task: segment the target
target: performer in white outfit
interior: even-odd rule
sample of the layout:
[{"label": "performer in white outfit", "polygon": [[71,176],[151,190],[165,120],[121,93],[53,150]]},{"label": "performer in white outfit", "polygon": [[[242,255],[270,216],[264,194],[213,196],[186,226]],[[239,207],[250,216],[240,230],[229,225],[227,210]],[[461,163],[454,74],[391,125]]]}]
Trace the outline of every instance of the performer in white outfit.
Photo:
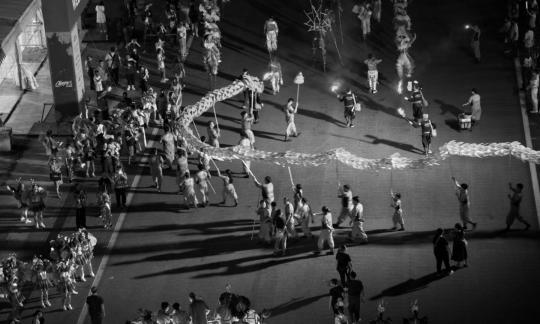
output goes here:
[{"label": "performer in white outfit", "polygon": [[277,23],[273,18],[274,17],[270,17],[265,23],[264,28],[264,32],[266,36],[266,46],[270,56],[271,59],[277,50],[277,38],[279,31],[279,29]]}]

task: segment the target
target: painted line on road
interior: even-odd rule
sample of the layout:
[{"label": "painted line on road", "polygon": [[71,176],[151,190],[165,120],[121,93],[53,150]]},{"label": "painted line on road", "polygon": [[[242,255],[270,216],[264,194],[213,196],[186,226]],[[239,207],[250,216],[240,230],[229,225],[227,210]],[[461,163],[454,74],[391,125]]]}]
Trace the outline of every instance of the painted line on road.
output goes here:
[{"label": "painted line on road", "polygon": [[[115,225],[113,232],[107,245],[107,247],[99,265],[99,266],[91,286],[98,286],[101,280],[108,262],[110,255],[110,253],[114,247],[118,238],[120,229],[121,229],[125,220],[127,213],[126,211],[122,211],[119,215],[118,219]],[[81,311],[76,324],[84,324],[88,311],[86,302],[85,300]],[[135,177],[132,183],[132,188],[138,187],[140,181],[142,177],[142,173],[138,173]],[[130,205],[134,195],[136,192],[130,191],[127,196],[126,201],[126,205]],[[154,127],[151,133],[152,137],[156,136],[160,128]],[[140,162],[145,164],[148,159],[148,156],[143,156]],[[148,143],[147,147],[152,147],[156,141],[150,140]]]},{"label": "painted line on road", "polygon": [[[520,89],[523,87],[522,71],[520,62],[518,58],[514,58],[514,63],[515,69],[518,88],[518,92],[519,102],[521,110],[521,114],[523,122],[526,146],[529,148],[533,149],[530,128],[525,97],[525,92]],[[536,164],[529,162],[529,166],[534,197],[535,202],[536,214],[538,221],[540,226],[540,189],[536,167]]]}]

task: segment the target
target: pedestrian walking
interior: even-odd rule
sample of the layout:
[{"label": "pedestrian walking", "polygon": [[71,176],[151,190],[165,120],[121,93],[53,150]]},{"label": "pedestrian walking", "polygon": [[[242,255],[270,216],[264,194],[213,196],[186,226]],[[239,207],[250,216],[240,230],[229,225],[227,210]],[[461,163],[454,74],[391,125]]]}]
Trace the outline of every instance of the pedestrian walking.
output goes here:
[{"label": "pedestrian walking", "polygon": [[241,111],[242,123],[242,134],[246,135],[250,141],[252,149],[253,148],[254,148],[255,141],[255,137],[253,132],[251,128],[254,121],[254,119],[253,115],[245,111]]},{"label": "pedestrian walking", "polygon": [[431,145],[432,139],[436,134],[436,125],[430,121],[428,114],[422,114],[422,118],[419,122],[411,120],[408,121],[410,125],[416,128],[420,128],[421,132],[422,143],[423,149],[425,156],[432,154],[432,150],[430,149]]},{"label": "pedestrian walking", "polygon": [[286,120],[287,125],[286,130],[285,137],[284,141],[286,142],[289,141],[289,137],[292,136],[296,137],[300,134],[298,133],[297,132],[294,117],[298,110],[298,105],[297,101],[296,104],[293,98],[289,98],[287,102],[287,104],[284,110],[285,110]]},{"label": "pedestrian walking", "polygon": [[100,1],[95,7],[96,15],[96,23],[98,28],[98,32],[104,34],[105,34],[107,40],[107,29],[106,25],[107,21],[105,11],[104,1]]},{"label": "pedestrian walking", "polygon": [[227,203],[227,198],[229,198],[233,199],[234,203],[234,207],[237,207],[238,203],[238,197],[233,183],[233,179],[231,171],[229,169],[225,170],[225,174],[221,174],[219,170],[220,169],[217,169],[218,175],[218,177],[222,179],[224,184],[223,186],[222,197],[223,201],[219,203],[223,205]]},{"label": "pedestrian walking", "polygon": [[300,223],[304,238],[309,238],[313,237],[310,228],[310,224],[314,223],[313,213],[311,208],[306,198],[302,197],[297,207],[297,211],[298,219]]},{"label": "pedestrian walking", "polygon": [[220,130],[218,129],[213,121],[209,121],[207,131],[208,134],[209,144],[214,147],[218,148],[220,147],[219,138],[221,134],[220,135]]},{"label": "pedestrian walking", "polygon": [[189,314],[185,310],[181,309],[180,305],[178,302],[174,302],[172,306],[172,311],[171,315],[172,323],[175,324],[189,324],[191,320]]},{"label": "pedestrian walking", "polygon": [[320,233],[317,246],[318,248],[318,254],[322,251],[326,242],[330,248],[328,254],[334,254],[334,244],[333,233],[334,229],[333,226],[332,215],[329,209],[325,206],[323,206],[322,209],[321,232]]},{"label": "pedestrian walking", "polygon": [[418,81],[414,80],[412,86],[412,92],[410,97],[405,97],[405,100],[409,101],[412,105],[413,115],[414,121],[418,123],[420,122],[424,114],[423,109],[428,106],[428,102],[424,97],[423,93]]},{"label": "pedestrian walking", "polygon": [[529,229],[531,225],[520,215],[520,206],[522,199],[522,192],[524,187],[523,184],[519,183],[514,188],[511,183],[509,183],[509,188],[512,193],[507,195],[510,201],[510,210],[507,216],[506,221],[506,227],[505,232],[509,231],[511,227],[515,220],[517,220],[525,225],[525,230]]},{"label": "pedestrian walking", "polygon": [[259,217],[260,224],[259,231],[259,238],[260,242],[267,245],[271,244],[272,240],[272,225],[271,210],[269,204],[264,200],[259,201],[259,206],[256,212]]},{"label": "pedestrian walking", "polygon": [[163,179],[163,159],[161,155],[160,156],[159,151],[157,148],[153,148],[153,152],[151,156],[149,161],[150,171],[151,176],[154,184],[152,185],[156,188],[157,192],[161,192],[161,190]]},{"label": "pedestrian walking", "polygon": [[272,182],[272,178],[270,176],[266,176],[264,179],[264,184],[262,184],[256,179],[254,179],[255,185],[259,188],[261,189],[261,194],[263,199],[267,201],[268,204],[271,204],[274,200],[274,186]]},{"label": "pedestrian walking", "polygon": [[287,197],[283,197],[284,205],[284,209],[286,228],[286,235],[292,239],[296,239],[297,235],[295,227],[296,223],[295,216],[295,210],[293,205]]},{"label": "pedestrian walking", "polygon": [[467,224],[471,224],[475,230],[477,223],[471,221],[469,212],[470,210],[470,197],[468,189],[468,184],[464,183],[459,183],[454,176],[452,179],[456,187],[456,195],[458,199],[459,205],[459,209],[461,221],[462,221],[464,230],[467,230]]},{"label": "pedestrian walking", "polygon": [[104,300],[101,296],[97,294],[98,290],[94,285],[91,289],[91,295],[87,297],[86,302],[88,309],[88,313],[90,317],[91,324],[99,324],[103,323],[104,317],[106,316]]},{"label": "pedestrian walking", "polygon": [[112,218],[111,203],[111,199],[108,191],[104,185],[98,192],[97,200],[100,211],[100,215],[99,217],[102,221],[105,229],[109,229],[112,228]]},{"label": "pedestrian walking", "polygon": [[337,308],[339,303],[343,303],[344,297],[344,289],[339,283],[337,279],[334,278],[330,280],[330,285],[331,287],[329,293],[330,298],[329,303],[330,308],[332,311],[334,315],[338,313]]},{"label": "pedestrian walking", "polygon": [[363,225],[365,221],[363,214],[363,205],[359,201],[359,197],[354,195],[353,199],[353,208],[351,214],[352,226],[351,231],[349,235],[349,240],[353,241],[359,239],[361,243],[368,243],[368,237],[364,230]]},{"label": "pedestrian walking", "polygon": [[348,283],[347,289],[348,299],[348,310],[350,315],[351,323],[356,324],[360,322],[360,306],[363,301],[364,303],[364,286],[361,280],[357,280],[357,275],[355,271],[350,271],[350,279]]},{"label": "pedestrian walking", "polygon": [[[33,315],[32,318],[32,324],[45,324],[45,320],[44,315],[42,310],[36,310]],[[93,322],[92,324],[94,324]]]},{"label": "pedestrian walking", "polygon": [[526,54],[531,54],[533,50],[535,43],[535,38],[534,29],[530,28],[529,27],[523,36],[523,46]]},{"label": "pedestrian walking", "polygon": [[367,37],[371,32],[371,21],[372,13],[371,6],[369,3],[365,3],[359,7],[358,18],[361,22],[362,34],[364,42],[367,38]]},{"label": "pedestrian walking", "polygon": [[207,316],[210,312],[210,308],[207,305],[202,299],[198,297],[192,292],[190,292],[189,295],[190,304],[189,308],[189,312],[192,320],[192,324],[207,324]]},{"label": "pedestrian walking", "polygon": [[277,39],[279,31],[278,25],[276,21],[275,21],[273,17],[270,17],[265,23],[264,27],[264,31],[266,38],[266,45],[270,58],[274,57],[273,56],[277,51],[278,44]]},{"label": "pedestrian walking", "polygon": [[56,156],[51,156],[49,159],[50,176],[50,180],[53,182],[56,193],[58,198],[61,198],[60,187],[60,186],[63,182],[62,181],[62,177],[61,166],[60,162]]},{"label": "pedestrian walking", "polygon": [[442,274],[442,265],[444,262],[445,269],[448,274],[453,274],[453,271],[450,266],[450,254],[449,245],[442,228],[438,228],[435,235],[433,239],[434,253],[436,260],[436,264],[437,274]]},{"label": "pedestrian walking", "polygon": [[539,71],[535,69],[535,70],[532,71],[531,77],[528,85],[526,89],[530,91],[531,108],[530,113],[537,114],[539,113],[538,106],[538,91],[540,82]]},{"label": "pedestrian walking", "polygon": [[[247,149],[251,149],[252,148],[250,139],[244,134],[241,134],[241,138],[238,144],[239,146]],[[244,178],[249,178],[249,174],[251,165],[251,161],[249,160],[245,160],[247,161],[243,161],[242,165],[244,176]]]},{"label": "pedestrian walking", "polygon": [[352,91],[349,88],[344,95],[337,95],[338,99],[344,103],[344,116],[346,124],[346,127],[355,127],[354,123],[353,122],[355,118],[356,109],[357,101],[356,103],[356,98]]},{"label": "pedestrian walking", "polygon": [[189,172],[185,172],[184,175],[182,183],[180,185],[180,192],[182,193],[187,210],[188,209],[193,205],[195,209],[196,208],[198,207],[198,202],[195,191],[195,183],[194,179],[190,176]]},{"label": "pedestrian walking", "polygon": [[126,193],[128,186],[127,174],[124,171],[122,165],[118,164],[115,171],[113,178],[114,182],[115,194],[116,198],[117,208],[127,208],[126,203]]},{"label": "pedestrian walking", "polygon": [[370,53],[367,58],[364,62],[367,66],[368,70],[367,75],[370,91],[372,94],[376,94],[377,92],[378,76],[378,72],[377,65],[382,62],[382,59],[378,59],[373,56],[374,55]]},{"label": "pedestrian walking", "polygon": [[35,183],[33,183],[32,188],[28,195],[28,200],[29,210],[32,211],[34,218],[36,229],[43,228],[44,230],[45,226],[43,219],[43,211],[45,207],[46,190]]},{"label": "pedestrian walking", "polygon": [[118,86],[119,84],[119,72],[121,64],[121,60],[117,50],[116,47],[111,47],[110,50],[105,57],[105,61],[107,65],[109,73],[110,74],[113,85]]},{"label": "pedestrian walking", "polygon": [[401,225],[399,231],[403,231],[405,230],[404,225],[403,215],[403,211],[401,207],[401,194],[399,193],[395,193],[391,190],[390,194],[392,201],[391,206],[394,210],[393,216],[392,218],[394,227],[393,225],[392,231],[397,229],[397,225]]},{"label": "pedestrian walking", "polygon": [[272,58],[269,64],[269,72],[266,73],[264,79],[269,80],[272,88],[273,94],[274,95],[275,95],[280,92],[280,88],[283,84],[282,70],[281,65],[277,57],[273,57],[275,58]]},{"label": "pedestrian walking", "polygon": [[466,103],[465,103],[461,106],[470,106],[471,108],[471,120],[472,126],[476,126],[478,125],[481,118],[482,111],[481,106],[481,98],[476,88],[472,88],[474,89],[471,89],[471,95]]},{"label": "pedestrian walking", "polygon": [[149,87],[148,88],[149,77],[150,77],[148,69],[144,66],[141,66],[139,72],[138,71],[139,77],[139,82],[142,94],[149,90],[148,89]]},{"label": "pedestrian walking", "polygon": [[[336,228],[339,228],[344,221],[349,217],[350,219],[353,206],[353,201],[352,203],[353,193],[348,184],[345,184],[343,187],[338,189],[338,196],[341,200],[341,210],[336,223]],[[352,218],[351,221],[352,223]]]},{"label": "pedestrian walking", "polygon": [[175,137],[171,131],[170,127],[166,124],[164,127],[164,135],[162,136],[160,141],[163,146],[163,151],[164,161],[167,166],[171,169],[173,168],[174,159],[175,159],[176,150]]},{"label": "pedestrian walking", "polygon": [[205,166],[203,164],[199,164],[198,167],[199,171],[196,174],[196,180],[195,180],[198,190],[202,197],[202,202],[201,207],[205,207],[209,205],[208,194],[209,196],[209,180],[211,176],[210,173],[205,170]]},{"label": "pedestrian walking", "polygon": [[80,183],[79,183],[75,185],[74,196],[76,207],[76,225],[77,229],[86,228],[86,215],[87,195],[86,191]]},{"label": "pedestrian walking", "polygon": [[458,269],[463,263],[463,267],[468,267],[467,258],[468,258],[467,247],[468,244],[465,238],[464,229],[460,223],[456,223],[454,229],[454,234],[452,250],[451,260],[457,263],[455,265]]},{"label": "pedestrian walking", "polygon": [[347,245],[341,245],[336,255],[337,267],[337,271],[340,277],[342,287],[347,287],[350,280],[350,273],[352,270],[352,261],[350,256],[347,252]]},{"label": "pedestrian walking", "polygon": [[274,230],[274,250],[273,255],[279,255],[280,253],[285,256],[286,252],[288,235],[287,236],[286,222],[282,214],[281,210],[277,209],[273,209],[273,214],[274,214],[272,218]]}]

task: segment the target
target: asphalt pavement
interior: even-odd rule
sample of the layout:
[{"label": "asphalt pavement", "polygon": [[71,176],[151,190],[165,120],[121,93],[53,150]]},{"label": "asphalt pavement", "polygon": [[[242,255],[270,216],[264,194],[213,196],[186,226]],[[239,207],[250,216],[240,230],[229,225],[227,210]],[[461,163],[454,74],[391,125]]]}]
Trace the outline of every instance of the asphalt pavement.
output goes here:
[{"label": "asphalt pavement", "polygon": [[[366,303],[362,305],[361,318],[375,318],[378,299],[385,298],[387,313],[395,322],[408,315],[410,302],[418,298],[421,313],[428,316],[433,323],[534,323],[540,316],[534,295],[540,282],[538,227],[529,171],[526,164],[509,158],[474,159],[453,157],[429,169],[375,172],[356,170],[335,164],[316,168],[291,167],[295,182],[302,183],[305,194],[316,210],[325,205],[332,209],[334,216],[339,212],[338,183],[349,183],[364,205],[369,244],[349,248],[355,270],[366,287]],[[108,311],[105,323],[121,323],[135,316],[138,307],[157,309],[161,301],[178,302],[186,308],[188,292],[194,291],[214,307],[227,282],[232,283],[233,291],[249,297],[256,309],[268,308],[273,311],[268,323],[329,323],[332,319],[328,304],[328,280],[337,276],[334,257],[315,255],[316,242],[305,238],[290,244],[288,256],[275,258],[252,238],[254,212],[260,196],[251,179],[235,178],[235,185],[240,198],[238,208],[212,205],[220,201],[221,181],[211,180],[218,194],[210,197],[211,207],[186,210],[181,207],[174,176],[167,174],[162,194],[152,190],[147,168],[132,168],[129,175],[143,174],[132,191],[133,197],[99,283]],[[311,37],[304,25],[307,1],[290,1],[285,8],[280,1],[256,0],[248,2],[229,2],[221,26],[223,37],[223,59],[218,86],[226,85],[246,66],[254,75],[262,75],[268,63],[268,56],[264,48],[263,22],[272,14],[280,26],[279,55],[284,71],[284,87],[278,95],[264,95],[261,122],[254,127],[258,148],[270,151],[293,151],[311,153],[342,147],[364,157],[387,157],[397,152],[404,156],[418,158],[421,146],[419,130],[412,128],[394,112],[401,105],[410,116],[410,106],[394,92],[397,83],[390,5],[384,3],[382,25],[373,25],[373,33],[365,43],[361,39],[360,23],[350,13],[352,3],[344,1],[342,46],[340,35],[336,37],[344,65],[340,65],[336,51],[329,42],[329,71],[324,73],[312,62]],[[435,148],[450,140],[478,143],[524,141],[512,62],[502,55],[503,48],[495,32],[504,14],[504,8],[486,0],[471,2],[455,1],[411,2],[409,12],[418,37],[411,52],[417,66],[415,76],[422,84],[432,120],[437,124],[439,136],[434,140]],[[451,228],[460,220],[451,175],[470,185],[472,218],[479,223],[478,228],[466,234],[469,245],[469,267],[443,278],[434,277],[435,263],[430,242],[436,227]],[[525,186],[521,213],[533,226],[529,232],[517,230],[501,235],[509,205],[506,197],[508,182],[522,182]],[[359,92],[364,108],[357,118],[357,128],[344,128],[341,104],[328,89],[337,80]],[[235,145],[239,139],[241,101],[239,97],[216,105],[224,145]],[[482,98],[483,116],[480,125],[471,132],[458,132],[455,119],[473,86],[478,88]],[[300,90],[300,108],[296,119],[301,135],[290,142],[282,142],[286,124],[282,108],[288,98],[297,95],[292,79],[300,70],[307,80]],[[207,79],[201,67],[200,45],[194,41],[195,47],[189,58],[185,104],[194,103],[205,91]],[[269,174],[274,180],[278,204],[284,195],[292,196],[287,169],[267,163],[252,163],[252,170],[260,178]],[[363,61],[370,52],[384,60],[380,67],[382,87],[377,95],[368,94]],[[463,29],[464,24],[475,20],[483,27],[482,64],[475,64],[468,47],[470,37]],[[389,190],[402,192],[407,232],[392,232]],[[76,323],[83,303],[79,294],[72,312],[47,312],[47,320],[53,323]],[[220,168],[241,172],[241,162],[218,162]],[[208,114],[196,120],[200,131],[205,132],[204,124],[213,117]],[[101,239],[99,251],[103,252],[109,237],[95,229]],[[346,229],[336,233],[336,244],[345,242]]]}]

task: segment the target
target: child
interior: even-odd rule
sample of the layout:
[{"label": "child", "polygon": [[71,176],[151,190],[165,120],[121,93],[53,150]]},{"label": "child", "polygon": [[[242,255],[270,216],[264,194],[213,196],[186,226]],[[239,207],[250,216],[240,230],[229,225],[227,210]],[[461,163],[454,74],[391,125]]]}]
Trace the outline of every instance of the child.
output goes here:
[{"label": "child", "polygon": [[112,223],[111,218],[112,218],[111,205],[111,200],[110,195],[106,192],[108,191],[104,190],[98,193],[98,203],[100,207],[100,219],[102,219],[104,226],[105,229],[109,229],[112,227]]}]

